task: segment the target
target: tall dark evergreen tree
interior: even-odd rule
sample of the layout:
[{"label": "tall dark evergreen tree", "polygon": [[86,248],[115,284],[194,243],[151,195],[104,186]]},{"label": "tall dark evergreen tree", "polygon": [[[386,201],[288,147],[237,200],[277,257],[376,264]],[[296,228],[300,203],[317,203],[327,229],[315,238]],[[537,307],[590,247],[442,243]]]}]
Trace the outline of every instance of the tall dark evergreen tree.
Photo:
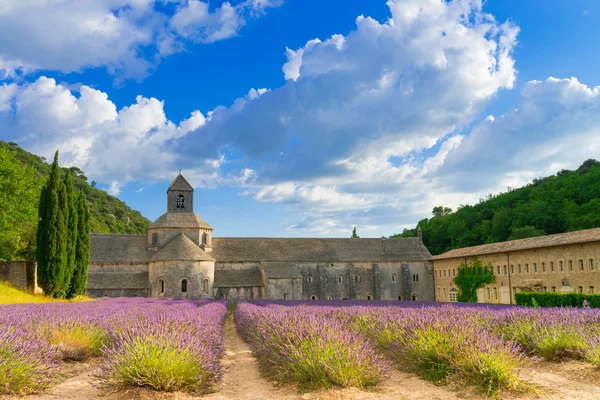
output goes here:
[{"label": "tall dark evergreen tree", "polygon": [[65,187],[67,199],[67,208],[68,218],[67,229],[66,260],[67,260],[64,279],[64,283],[63,287],[68,290],[71,284],[73,274],[75,269],[76,257],[76,252],[78,233],[78,194],[74,188],[70,171],[66,172],[65,183]]},{"label": "tall dark evergreen tree", "polygon": [[41,228],[38,242],[41,246],[37,250],[38,260],[38,281],[41,287],[48,296],[57,297],[63,297],[66,292],[65,282],[66,256],[67,230],[68,218],[66,189],[61,179],[61,173],[58,163],[58,150],[55,155],[49,179],[42,192],[44,194],[40,200],[40,210],[43,210],[40,217],[44,219],[40,221]]},{"label": "tall dark evergreen tree", "polygon": [[85,193],[80,191],[77,204],[78,206],[78,216],[77,220],[78,224],[77,232],[78,232],[76,245],[75,268],[72,278],[69,296],[72,297],[85,294],[85,290],[87,282],[88,271],[88,267],[90,256],[90,235],[89,212],[87,200]]}]

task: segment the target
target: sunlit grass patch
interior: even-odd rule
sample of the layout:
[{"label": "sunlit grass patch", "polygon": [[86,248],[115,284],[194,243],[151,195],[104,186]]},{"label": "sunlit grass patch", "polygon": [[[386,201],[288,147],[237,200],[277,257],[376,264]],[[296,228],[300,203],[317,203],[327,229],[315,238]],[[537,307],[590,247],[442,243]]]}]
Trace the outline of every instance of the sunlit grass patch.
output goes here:
[{"label": "sunlit grass patch", "polygon": [[16,288],[6,282],[0,281],[0,305],[5,304],[16,304],[39,303],[62,302],[69,302],[90,301],[94,299],[84,296],[80,296],[74,299],[68,300],[61,300],[47,297],[42,294],[34,294]]},{"label": "sunlit grass patch", "polygon": [[92,323],[84,322],[68,322],[49,326],[45,329],[48,341],[57,352],[60,358],[64,360],[80,361],[92,357],[101,356],[103,347],[109,343],[110,337],[108,333],[101,327]]}]

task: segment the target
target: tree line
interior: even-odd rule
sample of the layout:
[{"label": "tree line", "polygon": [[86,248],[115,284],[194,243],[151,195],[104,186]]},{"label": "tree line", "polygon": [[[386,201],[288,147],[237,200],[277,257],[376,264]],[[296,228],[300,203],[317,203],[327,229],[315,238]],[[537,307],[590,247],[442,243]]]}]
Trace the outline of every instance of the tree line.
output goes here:
[{"label": "tree line", "polygon": [[[519,189],[510,189],[505,193],[488,196],[477,204],[460,206],[456,211],[444,206],[438,206],[433,209],[433,216],[419,221],[418,226],[422,228],[423,241],[433,255],[440,254],[453,249],[503,241],[600,227],[600,162],[591,159],[586,161],[576,170],[562,170],[552,176],[536,179],[531,183]],[[417,227],[414,227],[391,237],[417,237]]]},{"label": "tree line", "polygon": [[47,182],[42,188],[39,200],[36,251],[38,283],[46,295],[58,298],[71,298],[85,293],[87,278],[87,272],[90,256],[90,226],[88,204],[84,191],[74,189],[71,173],[66,173],[63,180],[58,161],[58,150],[51,168],[51,172]]},{"label": "tree line", "polygon": [[[38,221],[38,203],[34,200],[40,197],[41,191],[51,172],[51,165],[43,158],[22,149],[16,143],[0,141],[0,259],[11,260],[36,260],[36,236]],[[113,233],[144,234],[150,221],[118,199],[95,187],[95,182],[89,184],[83,171],[76,167],[61,168],[63,176],[70,175],[75,190],[82,190],[86,196],[89,210],[90,230],[95,233]]]}]

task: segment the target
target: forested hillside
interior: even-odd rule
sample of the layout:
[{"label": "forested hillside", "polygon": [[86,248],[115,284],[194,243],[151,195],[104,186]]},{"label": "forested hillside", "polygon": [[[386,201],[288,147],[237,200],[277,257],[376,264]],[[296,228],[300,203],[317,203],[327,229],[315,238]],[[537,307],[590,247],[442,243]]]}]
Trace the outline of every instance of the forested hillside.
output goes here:
[{"label": "forested hillside", "polygon": [[[49,175],[51,167],[44,159],[21,149],[17,144],[0,141],[0,259],[35,259],[35,237],[37,224],[39,196],[42,187]],[[96,233],[144,233],[150,221],[118,199],[95,187],[95,181],[88,185],[87,178],[79,168],[63,168],[63,173],[70,173],[76,189],[82,189],[85,193],[89,204],[91,232]]]},{"label": "forested hillside", "polygon": [[[552,176],[535,180],[525,187],[497,195],[491,195],[485,200],[474,206],[462,206],[454,212],[449,208],[442,206],[434,207],[433,217],[419,222],[423,235],[424,242],[432,254],[437,255],[452,249],[515,239],[600,227],[600,162],[591,159],[586,161],[575,171],[563,170]],[[392,237],[413,237],[417,235],[417,228],[403,231],[403,233]]]}]

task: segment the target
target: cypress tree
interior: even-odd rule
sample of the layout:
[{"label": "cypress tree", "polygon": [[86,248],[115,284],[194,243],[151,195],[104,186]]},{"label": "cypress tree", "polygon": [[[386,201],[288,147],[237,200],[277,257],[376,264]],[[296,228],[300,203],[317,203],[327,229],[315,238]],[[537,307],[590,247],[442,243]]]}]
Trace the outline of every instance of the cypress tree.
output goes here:
[{"label": "cypress tree", "polygon": [[75,269],[75,265],[78,230],[78,196],[74,189],[71,174],[70,172],[66,172],[65,183],[65,187],[67,199],[68,218],[67,227],[66,260],[66,264],[64,280],[64,288],[70,293],[69,288],[71,284],[73,274]]},{"label": "cypress tree", "polygon": [[66,190],[60,176],[61,172],[58,163],[58,150],[54,158],[50,176],[46,185],[42,191],[43,195],[40,201],[40,207],[42,221],[40,221],[41,226],[38,230],[41,236],[37,239],[40,246],[37,250],[38,260],[38,280],[40,286],[48,296],[59,297],[64,296],[65,292],[66,244],[67,221],[68,215],[66,195]]},{"label": "cypress tree", "polygon": [[47,251],[46,253],[47,245],[47,218],[46,216],[48,199],[47,190],[48,182],[42,187],[38,209],[38,223],[36,237],[36,253],[37,269],[38,281],[41,286],[43,281],[45,281],[45,277],[44,273],[47,267]]},{"label": "cypress tree", "polygon": [[85,290],[87,282],[89,258],[90,258],[90,237],[89,214],[86,194],[80,190],[77,203],[78,207],[78,216],[77,220],[78,224],[77,232],[78,232],[76,245],[75,262],[75,269],[72,278],[69,296],[72,297],[85,294]]}]

